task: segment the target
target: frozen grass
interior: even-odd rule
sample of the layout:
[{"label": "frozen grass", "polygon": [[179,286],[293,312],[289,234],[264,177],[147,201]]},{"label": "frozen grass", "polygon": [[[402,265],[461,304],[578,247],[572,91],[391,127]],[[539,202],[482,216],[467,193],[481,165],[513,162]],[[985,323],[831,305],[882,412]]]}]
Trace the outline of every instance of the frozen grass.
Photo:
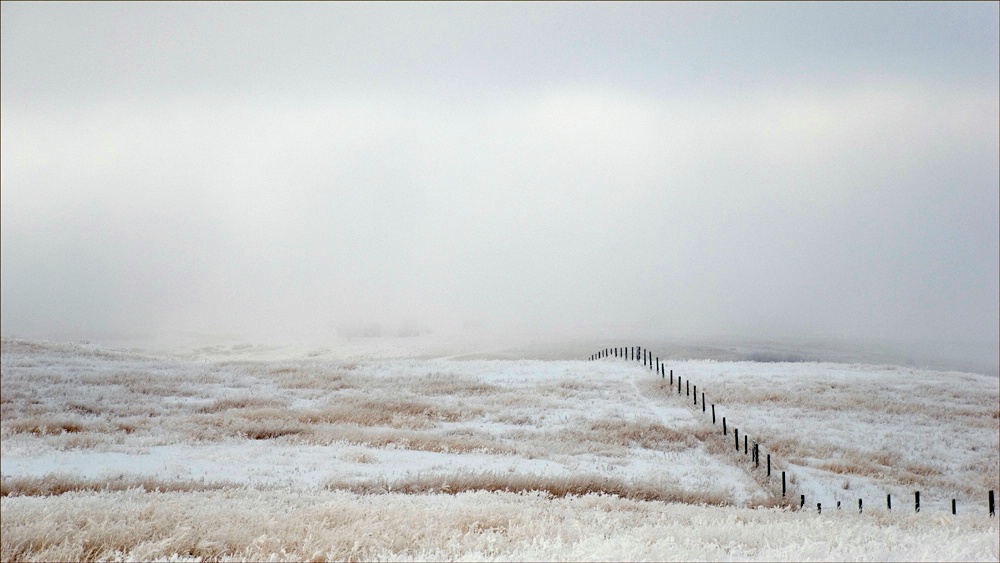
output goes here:
[{"label": "frozen grass", "polygon": [[[879,559],[894,554],[905,559],[997,559],[996,526],[985,519],[985,491],[1000,481],[998,431],[1000,392],[996,378],[898,368],[816,363],[676,362],[670,366],[717,404],[718,425],[688,397],[636,362],[417,359],[367,350],[362,354],[320,353],[264,358],[261,349],[228,347],[197,358],[108,351],[97,347],[4,339],[0,393],[3,559],[199,558],[266,559]],[[902,500],[915,489],[924,492],[924,512],[911,518],[877,509],[887,492]],[[771,479],[732,443],[734,426],[773,455]],[[799,493],[808,495],[810,510],[795,515]],[[789,471],[789,495],[781,497],[780,470]],[[959,498],[959,518],[948,515],[953,497]],[[721,416],[728,416],[730,435],[721,434]],[[866,514],[850,510],[863,495]],[[815,516],[815,502],[823,502],[823,516]]]},{"label": "frozen grass", "polygon": [[829,501],[838,475],[842,499],[893,495],[901,498],[920,490],[924,497],[980,503],[987,489],[996,489],[1000,478],[1000,383],[996,377],[956,372],[934,372],[894,366],[868,366],[837,364],[811,364],[690,362],[682,365],[681,373],[706,392],[706,401],[718,403],[717,416],[727,416],[730,428],[737,426],[765,445],[763,451],[787,460],[791,466],[809,469],[800,473],[824,478],[827,483],[813,483],[812,496],[825,495]]},{"label": "frozen grass", "polygon": [[543,493],[472,492],[453,494],[359,494],[342,491],[317,491],[308,495],[280,490],[264,492],[239,488],[215,491],[150,493],[136,489],[118,492],[74,493],[56,497],[6,497],[0,500],[4,522],[0,553],[4,560],[278,560],[709,560],[914,560],[945,561],[998,560],[997,520],[971,516],[930,516],[878,513],[861,517],[844,512],[817,514],[773,509],[752,510],[643,501],[604,495],[554,497]]}]

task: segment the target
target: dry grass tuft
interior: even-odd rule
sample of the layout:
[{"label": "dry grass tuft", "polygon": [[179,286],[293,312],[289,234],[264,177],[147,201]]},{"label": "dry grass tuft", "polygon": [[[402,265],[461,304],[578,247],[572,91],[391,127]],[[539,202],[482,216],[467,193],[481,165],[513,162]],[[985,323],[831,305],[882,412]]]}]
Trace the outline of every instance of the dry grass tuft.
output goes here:
[{"label": "dry grass tuft", "polygon": [[216,413],[236,409],[258,409],[279,407],[283,407],[287,405],[287,401],[251,396],[246,396],[242,397],[219,399],[210,404],[200,408],[195,412],[204,413]]},{"label": "dry grass tuft", "polygon": [[105,479],[86,479],[67,474],[54,473],[37,477],[15,477],[3,476],[0,482],[0,497],[30,496],[35,497],[57,496],[72,492],[93,492],[124,491],[138,489],[147,492],[197,492],[241,488],[236,483],[191,481],[163,480],[148,476],[131,476],[121,475]]},{"label": "dry grass tuft", "polygon": [[324,487],[330,490],[343,490],[364,494],[402,493],[407,494],[456,494],[475,491],[521,493],[541,492],[552,498],[595,494],[608,495],[630,500],[672,502],[697,505],[726,506],[731,504],[731,499],[719,492],[694,491],[663,482],[632,482],[596,474],[576,474],[561,476],[491,472],[461,472],[452,474],[419,475],[394,481],[370,482],[327,482]]},{"label": "dry grass tuft", "polygon": [[63,419],[46,420],[45,418],[36,416],[11,421],[5,424],[5,429],[13,434],[32,434],[38,436],[47,436],[64,434],[69,433],[78,433],[87,430],[89,425],[78,420],[62,418]]},{"label": "dry grass tuft", "polygon": [[385,426],[395,428],[417,429],[434,427],[438,422],[455,422],[467,420],[481,414],[482,410],[478,408],[471,409],[455,408],[418,400],[384,399],[373,399],[365,397],[343,397],[324,409],[309,411],[299,414],[298,421],[309,424],[352,424],[360,426]]},{"label": "dry grass tuft", "polygon": [[352,447],[342,451],[339,457],[341,460],[355,463],[369,464],[370,463],[378,463],[378,456],[372,452],[364,449]]},{"label": "dry grass tuft", "polygon": [[470,453],[483,453],[499,455],[509,455],[515,453],[515,449],[498,442],[492,435],[465,431],[445,432],[366,427],[355,425],[340,425],[340,426],[312,429],[309,438],[310,443],[321,444],[346,443],[375,448],[393,448],[453,454]]},{"label": "dry grass tuft", "polygon": [[657,449],[663,451],[681,451],[695,446],[699,440],[689,431],[668,428],[662,424],[646,420],[617,421],[602,419],[591,423],[589,430],[593,433],[591,437],[604,443],[629,447],[636,446],[649,449]]}]

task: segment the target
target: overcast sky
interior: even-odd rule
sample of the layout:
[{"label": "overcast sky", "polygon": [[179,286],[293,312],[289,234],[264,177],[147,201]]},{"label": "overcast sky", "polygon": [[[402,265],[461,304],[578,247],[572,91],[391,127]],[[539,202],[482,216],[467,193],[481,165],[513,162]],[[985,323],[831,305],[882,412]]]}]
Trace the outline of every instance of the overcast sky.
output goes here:
[{"label": "overcast sky", "polygon": [[129,334],[236,333],[264,339],[315,338],[377,323],[390,333],[404,326],[555,337],[646,335],[832,336],[877,339],[997,342],[1000,337],[1000,14],[996,2],[975,4],[520,4],[2,3],[2,334],[36,336]]}]

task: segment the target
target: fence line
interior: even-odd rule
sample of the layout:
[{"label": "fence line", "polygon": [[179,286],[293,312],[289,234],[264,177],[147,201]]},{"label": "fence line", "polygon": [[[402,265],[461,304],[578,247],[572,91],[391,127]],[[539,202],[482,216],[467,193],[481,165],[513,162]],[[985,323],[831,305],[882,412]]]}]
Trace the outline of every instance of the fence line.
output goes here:
[{"label": "fence line", "polygon": [[[639,362],[653,370],[665,380],[668,369],[657,355],[653,364],[654,356],[652,352],[639,346],[606,348],[590,356],[591,361],[612,357]],[[748,435],[744,432],[743,454],[749,457],[754,469],[760,469],[760,449],[762,444],[754,440],[751,454]],[[992,519],[996,514],[994,490],[989,490],[987,497],[988,514]],[[766,453],[766,472],[767,482],[770,483],[772,468],[771,453]],[[782,499],[787,495],[786,470],[781,470]],[[920,491],[914,491],[914,512],[920,513]],[[734,425],[733,430],[736,452],[740,451],[739,430]],[[886,509],[892,511],[892,498],[890,493],[886,495]],[[722,436],[727,436],[727,419],[722,416]],[[694,396],[693,405],[697,411],[698,395],[697,385],[694,385]],[[951,514],[957,514],[956,498],[951,498]],[[706,412],[706,400],[704,390],[701,396],[702,413]],[[677,376],[677,394],[682,394],[681,375]],[[711,404],[712,424],[716,424],[715,403]],[[687,396],[691,396],[691,381],[685,379]],[[858,514],[863,513],[863,499],[858,497]],[[801,493],[799,509],[803,509],[806,501],[805,495]],[[674,377],[673,369],[669,368],[670,385],[672,389]],[[822,513],[822,503],[817,503],[817,513]],[[841,509],[841,502],[836,500],[837,509]]]}]

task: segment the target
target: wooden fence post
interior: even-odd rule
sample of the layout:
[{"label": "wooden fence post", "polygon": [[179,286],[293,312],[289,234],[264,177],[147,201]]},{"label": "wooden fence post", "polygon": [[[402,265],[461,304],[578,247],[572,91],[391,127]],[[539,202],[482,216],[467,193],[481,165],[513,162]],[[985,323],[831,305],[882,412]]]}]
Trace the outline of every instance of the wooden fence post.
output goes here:
[{"label": "wooden fence post", "polygon": [[694,388],[694,404],[696,407],[698,402],[697,399],[697,385],[695,385]]},{"label": "wooden fence post", "polygon": [[956,499],[953,498],[952,501],[951,505],[952,509],[952,514],[955,515],[956,515]]},{"label": "wooden fence post", "polygon": [[988,494],[988,505],[990,517],[995,517],[995,502],[994,491],[990,490]]},{"label": "wooden fence post", "polygon": [[677,379],[678,389],[678,394],[680,395],[682,392],[681,382],[681,378],[679,375]]},{"label": "wooden fence post", "polygon": [[892,507],[891,502],[891,494],[887,494],[887,508],[890,512]]},{"label": "wooden fence post", "polygon": [[738,428],[734,428],[735,444],[736,450],[738,453],[739,449],[739,442],[738,438],[739,436],[738,432]]},{"label": "wooden fence post", "polygon": [[727,428],[726,421],[726,417],[722,417],[723,432],[724,436],[727,435]]},{"label": "wooden fence post", "polygon": [[915,512],[919,512],[920,510],[920,495],[919,491],[915,491]]},{"label": "wooden fence post", "polygon": [[785,471],[782,471],[782,497],[784,498],[786,495],[786,475]]},{"label": "wooden fence post", "polygon": [[712,417],[713,425],[716,424],[716,419],[715,406],[716,405],[712,404]]},{"label": "wooden fence post", "polygon": [[687,396],[690,396],[690,382],[691,381],[687,380],[685,385],[686,391]]},{"label": "wooden fence post", "polygon": [[706,393],[702,392],[702,406],[703,412],[706,412],[705,398],[705,394]]},{"label": "wooden fence post", "polygon": [[670,383],[672,386],[673,382],[673,371],[674,370],[670,369]]},{"label": "wooden fence post", "polygon": [[858,499],[859,514],[862,513],[863,513],[863,503],[861,498]]},{"label": "wooden fence post", "polygon": [[744,454],[748,456],[748,436],[744,434]]},{"label": "wooden fence post", "polygon": [[767,476],[770,477],[771,475],[771,457],[769,453],[767,455]]},{"label": "wooden fence post", "polygon": [[800,509],[803,508],[804,508],[805,500],[805,496],[803,493],[800,497]]}]

